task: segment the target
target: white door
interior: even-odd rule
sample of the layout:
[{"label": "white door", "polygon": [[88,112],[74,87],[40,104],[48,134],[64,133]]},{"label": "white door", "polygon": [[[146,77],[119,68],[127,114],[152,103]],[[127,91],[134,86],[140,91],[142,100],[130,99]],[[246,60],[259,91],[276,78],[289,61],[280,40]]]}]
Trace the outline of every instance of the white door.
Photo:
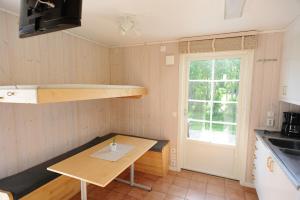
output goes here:
[{"label": "white door", "polygon": [[186,68],[185,111],[184,123],[186,123],[186,131],[183,137],[183,168],[186,169],[234,179],[239,179],[239,161],[238,157],[239,147],[239,139],[240,121],[241,123],[239,112],[242,108],[240,106],[240,95],[241,86],[246,85],[241,83],[241,72],[247,62],[245,54],[223,54],[219,55],[215,54],[207,55],[195,55],[187,57],[185,63]]}]

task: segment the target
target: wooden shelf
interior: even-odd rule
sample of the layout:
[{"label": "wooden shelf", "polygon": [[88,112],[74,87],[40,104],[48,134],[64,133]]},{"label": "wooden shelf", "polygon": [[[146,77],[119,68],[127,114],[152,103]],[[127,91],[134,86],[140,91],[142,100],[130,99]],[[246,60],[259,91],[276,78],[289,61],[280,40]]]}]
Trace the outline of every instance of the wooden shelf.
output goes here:
[{"label": "wooden shelf", "polygon": [[35,104],[52,103],[74,101],[86,100],[123,97],[126,98],[140,98],[147,94],[147,90],[143,87],[136,86],[122,85],[108,85],[86,84],[65,84],[61,85],[26,85],[4,86],[0,86],[0,103],[20,103]]}]

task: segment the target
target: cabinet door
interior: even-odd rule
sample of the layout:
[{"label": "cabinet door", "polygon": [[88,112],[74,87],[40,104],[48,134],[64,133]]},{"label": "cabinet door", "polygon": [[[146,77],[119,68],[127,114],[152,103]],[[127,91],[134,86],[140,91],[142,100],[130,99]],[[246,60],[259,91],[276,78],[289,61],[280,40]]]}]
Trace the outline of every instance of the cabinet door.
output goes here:
[{"label": "cabinet door", "polygon": [[296,20],[290,25],[285,33],[283,44],[282,68],[281,77],[280,100],[295,104],[300,105],[300,94],[299,90],[300,80],[299,78],[300,70],[300,18],[299,16],[297,20]]},{"label": "cabinet door", "polygon": [[257,146],[255,165],[255,172],[254,170],[255,178],[255,184],[258,195],[260,200],[281,200],[285,199],[290,200],[299,200],[299,192],[290,181],[280,167],[276,162],[269,149],[258,139],[256,146]]}]

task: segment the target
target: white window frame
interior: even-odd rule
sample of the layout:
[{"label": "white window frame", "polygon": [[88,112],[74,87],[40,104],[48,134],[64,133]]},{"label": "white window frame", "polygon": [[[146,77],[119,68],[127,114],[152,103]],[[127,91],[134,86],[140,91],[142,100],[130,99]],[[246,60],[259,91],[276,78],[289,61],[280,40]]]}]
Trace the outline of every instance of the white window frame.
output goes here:
[{"label": "white window frame", "polygon": [[[245,66],[246,70],[243,70],[240,75],[240,80],[247,79],[241,84],[240,82],[239,98],[240,98],[238,102],[240,103],[239,110],[243,107],[243,112],[237,111],[242,114],[237,118],[244,122],[242,127],[238,127],[237,140],[237,145],[233,148],[238,148],[237,155],[237,172],[241,185],[250,186],[246,179],[247,167],[246,165],[248,156],[247,154],[248,140],[250,124],[251,97],[252,91],[252,82],[254,59],[254,50],[243,50],[241,51],[219,52],[208,53],[194,54],[184,54],[180,55],[179,76],[179,93],[178,116],[178,120],[179,124],[178,129],[177,152],[177,167],[172,169],[175,170],[180,171],[183,165],[183,153],[184,143],[183,141],[186,136],[186,132],[187,128],[186,119],[187,112],[186,107],[187,88],[186,73],[187,60],[190,58],[195,58],[208,59],[213,57],[214,59],[227,57],[226,58],[241,56],[246,63],[240,66]],[[243,131],[242,135],[238,134]]]}]

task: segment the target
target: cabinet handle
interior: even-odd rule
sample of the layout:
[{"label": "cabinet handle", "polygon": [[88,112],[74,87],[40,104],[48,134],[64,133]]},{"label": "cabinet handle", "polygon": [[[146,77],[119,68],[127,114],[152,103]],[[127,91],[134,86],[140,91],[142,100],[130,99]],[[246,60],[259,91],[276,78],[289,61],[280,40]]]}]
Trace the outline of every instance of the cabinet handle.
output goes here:
[{"label": "cabinet handle", "polygon": [[9,91],[8,93],[7,91],[7,96],[14,96],[16,94],[13,92]]},{"label": "cabinet handle", "polygon": [[274,162],[271,156],[270,155],[267,159],[267,167],[270,172],[274,172]]}]

